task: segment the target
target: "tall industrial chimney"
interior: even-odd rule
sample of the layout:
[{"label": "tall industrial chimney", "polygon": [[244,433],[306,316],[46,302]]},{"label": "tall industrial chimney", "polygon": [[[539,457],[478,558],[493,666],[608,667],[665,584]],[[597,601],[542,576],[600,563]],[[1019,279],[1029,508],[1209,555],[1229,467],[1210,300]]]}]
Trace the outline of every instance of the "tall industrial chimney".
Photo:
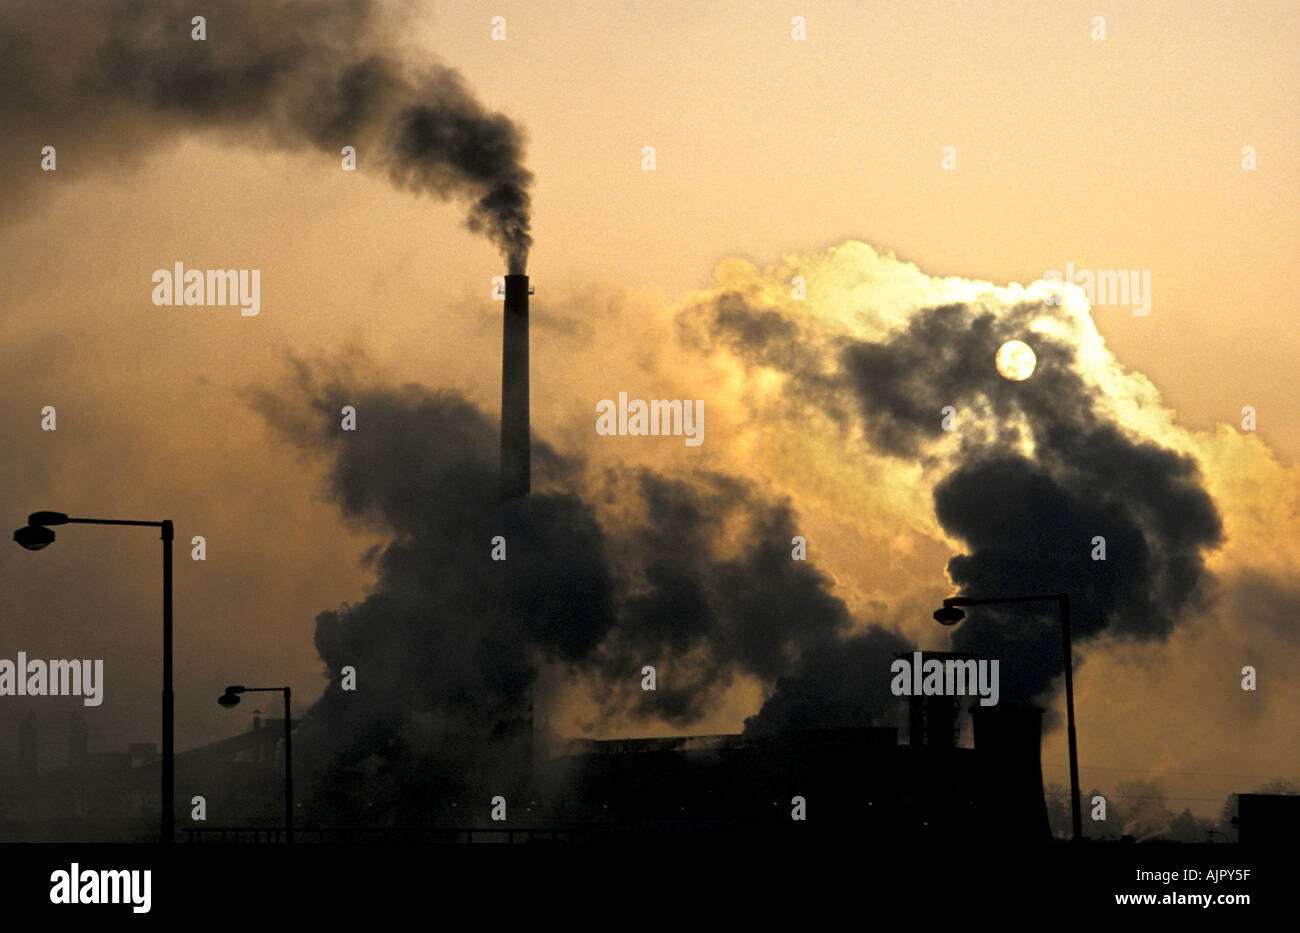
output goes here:
[{"label": "tall industrial chimney", "polygon": [[501,420],[501,479],[503,497],[510,498],[526,496],[530,490],[529,340],[528,335],[529,277],[522,274],[505,275]]}]

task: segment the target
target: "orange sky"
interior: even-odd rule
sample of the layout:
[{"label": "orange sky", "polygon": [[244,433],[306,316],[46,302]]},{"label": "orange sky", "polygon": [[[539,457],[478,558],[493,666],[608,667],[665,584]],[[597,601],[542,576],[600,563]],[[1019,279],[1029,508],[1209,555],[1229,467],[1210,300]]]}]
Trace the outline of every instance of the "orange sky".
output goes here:
[{"label": "orange sky", "polygon": [[[1300,455],[1293,372],[1300,336],[1291,319],[1299,292],[1300,10],[1292,3],[992,4],[501,4],[486,8],[437,3],[412,16],[402,39],[412,60],[429,53],[462,70],[480,100],[525,125],[534,184],[533,430],[561,446],[602,458],[740,470],[796,499],[841,596],[856,610],[888,597],[884,621],[937,648],[943,638],[923,612],[949,591],[942,569],[951,552],[906,476],[847,503],[840,460],[788,424],[745,424],[764,387],[721,360],[701,361],[676,344],[674,316],[692,290],[769,276],[764,269],[858,240],[936,276],[1028,285],[1052,268],[1151,270],[1151,314],[1097,307],[1092,319],[1114,358],[1155,385],[1177,428],[1177,444],[1199,455],[1235,533],[1213,567],[1224,576],[1250,565],[1293,580],[1300,565],[1296,460]],[[244,391],[280,381],[285,351],[307,358],[364,353],[377,374],[457,390],[494,413],[499,393],[500,306],[490,300],[491,277],[504,271],[493,246],[462,227],[463,207],[395,192],[361,151],[355,175],[328,157],[251,149],[217,135],[193,134],[155,151],[118,153],[127,165],[87,164],[61,146],[57,174],[33,170],[34,210],[0,227],[0,332],[8,351],[1,418],[11,451],[0,463],[0,501],[15,528],[32,509],[176,520],[178,542],[206,535],[208,561],[177,551],[178,748],[225,736],[247,722],[212,702],[227,682],[291,683],[304,704],[324,686],[312,643],[314,614],[363,597],[371,576],[358,559],[379,534],[346,525],[321,490],[322,463],[303,459],[248,409]],[[1295,638],[1248,627],[1249,605],[1223,605],[1161,649],[1098,645],[1078,676],[1083,783],[1164,771],[1171,795],[1212,798],[1294,772],[1297,686],[1290,664],[1253,697],[1237,690],[1232,669],[1253,653],[1295,658]],[[8,616],[0,656],[105,657],[107,698],[91,720],[92,749],[156,738],[157,544],[146,530],[72,529],[42,556],[0,549],[0,581]],[[706,442],[695,461],[679,441],[595,444],[593,403],[620,391],[707,399]],[[196,267],[262,269],[262,313],[153,307],[150,274],[179,260]],[[736,730],[759,700],[755,687],[741,682],[700,731]],[[48,735],[42,761],[59,764],[68,699],[35,708]],[[1064,780],[1063,735],[1044,742],[1046,779]],[[1257,436],[1237,437],[1243,405],[1258,409]],[[41,406],[57,406],[58,432],[39,431]],[[506,16],[508,40],[489,41],[490,16]],[[790,40],[793,14],[807,17],[808,41]],[[940,171],[941,147],[956,147],[957,171]],[[1241,170],[1242,147],[1257,148],[1258,170]],[[656,171],[640,168],[645,145],[656,147]],[[1097,14],[1106,16],[1106,40],[1089,38]],[[821,450],[802,482],[793,465]],[[882,588],[879,567],[904,588]]]}]

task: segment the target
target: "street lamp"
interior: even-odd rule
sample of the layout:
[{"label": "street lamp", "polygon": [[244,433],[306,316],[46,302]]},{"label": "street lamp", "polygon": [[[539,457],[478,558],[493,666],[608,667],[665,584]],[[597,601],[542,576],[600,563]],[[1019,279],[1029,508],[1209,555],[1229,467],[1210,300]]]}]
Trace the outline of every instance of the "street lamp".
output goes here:
[{"label": "street lamp", "polygon": [[240,703],[240,694],[248,692],[282,692],[284,699],[284,718],[285,770],[284,787],[286,818],[286,843],[293,843],[294,826],[291,737],[291,692],[289,686],[281,687],[250,688],[240,685],[227,686],[223,695],[216,700],[223,708],[232,709]]},{"label": "street lamp", "polygon": [[1063,630],[1063,651],[1067,709],[1067,731],[1072,803],[1072,833],[1074,842],[1079,842],[1083,839],[1077,761],[1077,744],[1072,681],[1072,660],[1069,600],[1068,593],[1002,598],[979,599],[968,597],[951,597],[943,600],[943,606],[933,613],[934,619],[944,625],[954,625],[963,620],[967,614],[962,607],[983,605],[1054,601],[1058,602]]},{"label": "street lamp", "polygon": [[14,532],[14,540],[28,550],[40,550],[55,541],[55,533],[48,525],[76,524],[116,525],[158,527],[163,544],[163,668],[161,790],[161,838],[163,843],[170,844],[174,841],[174,711],[172,645],[173,618],[172,585],[172,544],[174,536],[173,521],[140,521],[73,518],[62,512],[40,511],[29,514],[28,524]]}]

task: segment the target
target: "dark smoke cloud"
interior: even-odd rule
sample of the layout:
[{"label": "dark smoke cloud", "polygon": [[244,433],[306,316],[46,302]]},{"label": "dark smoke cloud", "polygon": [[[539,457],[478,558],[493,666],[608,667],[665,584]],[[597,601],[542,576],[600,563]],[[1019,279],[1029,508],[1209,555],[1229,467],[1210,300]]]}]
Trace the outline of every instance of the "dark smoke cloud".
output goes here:
[{"label": "dark smoke cloud", "polygon": [[[807,563],[791,559],[791,539],[797,533],[789,502],[766,502],[753,487],[735,478],[702,472],[680,479],[643,470],[610,474],[601,496],[635,504],[635,515],[627,517],[610,537],[624,575],[620,581],[620,622],[603,646],[598,663],[607,685],[606,702],[630,706],[634,713],[685,725],[703,716],[734,674],[747,673],[768,684],[791,669],[808,648],[833,640],[851,624],[845,605],[829,592],[829,581]],[[654,664],[658,674],[658,690],[646,693],[626,674]]]},{"label": "dark smoke cloud", "polygon": [[[935,513],[945,530],[966,542],[967,552],[949,560],[948,575],[968,595],[985,597],[1070,592],[1074,640],[1081,641],[1105,631],[1141,639],[1164,639],[1182,617],[1202,606],[1209,580],[1204,556],[1222,540],[1221,520],[1193,459],[1125,432],[1104,410],[1097,389],[1084,379],[1074,346],[1029,330],[1029,324],[1047,314],[1065,314],[1030,301],[995,312],[977,305],[954,304],[918,309],[904,325],[876,341],[826,338],[813,344],[796,328],[781,324],[779,311],[734,293],[684,311],[684,330],[728,347],[752,365],[789,373],[788,392],[797,399],[826,397],[828,382],[857,407],[868,443],[883,453],[950,471],[934,488]],[[1046,694],[1062,668],[1060,624],[1053,604],[1018,611],[980,606],[953,632],[954,647],[1000,659],[1003,702],[1026,702]],[[1039,366],[1030,380],[1017,383],[1002,379],[991,365],[998,346],[1010,339],[1025,339],[1036,351]],[[943,460],[941,409],[954,406],[959,449],[951,461]],[[1106,561],[1092,560],[1093,537],[1106,538]],[[833,356],[830,360],[816,358],[821,346]]]},{"label": "dark smoke cloud", "polygon": [[[290,387],[252,392],[252,403],[282,435],[302,449],[328,458],[328,493],[346,515],[382,530],[390,538],[372,557],[377,579],[364,601],[318,614],[315,643],[330,682],[302,728],[304,770],[314,776],[315,801],[335,817],[427,820],[449,800],[486,786],[519,787],[527,762],[530,704],[542,662],[596,685],[601,721],[658,719],[685,726],[701,717],[739,673],[771,685],[813,652],[826,658],[851,620],[818,571],[789,555],[795,524],[788,502],[766,500],[755,487],[736,478],[705,473],[673,478],[643,469],[609,470],[582,494],[579,464],[534,440],[536,475],[549,481],[527,498],[501,502],[498,483],[499,426],[462,397],[412,386],[365,388],[347,370],[323,377],[300,361]],[[357,431],[339,431],[338,412],[345,403],[357,407]],[[658,690],[641,691],[641,668],[649,663],[658,669]],[[356,668],[357,690],[343,691],[340,673],[344,665]],[[506,538],[507,561],[491,561],[491,538]]]},{"label": "dark smoke cloud", "polygon": [[[417,193],[471,199],[469,227],[488,236],[502,250],[512,272],[523,272],[529,247],[530,173],[522,167],[523,133],[504,116],[487,111],[473,96],[456,70],[434,63],[410,72],[395,59],[375,4],[364,0],[210,0],[199,7],[177,0],[143,3],[128,0],[89,3],[57,1],[42,4],[6,3],[0,11],[0,122],[7,128],[0,146],[0,169],[10,205],[37,197],[41,146],[57,147],[60,175],[105,168],[133,159],[187,132],[218,128],[249,142],[292,150],[312,147],[337,158],[345,144],[358,148],[358,168],[382,163],[394,184]],[[207,17],[207,40],[191,40],[191,17]]]},{"label": "dark smoke cloud", "polygon": [[823,339],[811,328],[775,309],[761,307],[758,301],[740,291],[728,291],[688,306],[677,318],[678,336],[685,345],[708,351],[726,349],[755,366],[790,374],[798,385],[798,392],[786,393],[784,417],[798,422],[807,409],[814,408],[843,426],[847,425],[855,406],[847,405],[842,388],[842,375],[828,370],[827,359],[843,342]]},{"label": "dark smoke cloud", "polygon": [[777,679],[775,690],[757,714],[746,719],[745,734],[761,737],[796,730],[862,727],[884,721],[896,721],[902,701],[892,695],[886,684],[890,667],[896,655],[910,653],[914,647],[900,637],[882,628],[874,628],[840,641],[826,641],[806,653],[794,674]]},{"label": "dark smoke cloud", "polygon": [[[502,505],[497,474],[499,428],[460,396],[417,389],[363,389],[340,382],[315,383],[310,369],[300,364],[294,393],[256,393],[254,406],[294,442],[329,455],[328,491],[346,515],[384,529],[392,538],[372,557],[377,577],[372,591],[362,602],[319,614],[315,642],[330,684],[306,718],[302,743],[309,773],[317,775],[319,800],[346,809],[347,777],[368,766],[378,769],[367,780],[370,807],[390,816],[428,817],[418,811],[470,785],[489,786],[494,780],[508,794],[526,764],[530,692],[541,658],[573,661],[588,656],[614,619],[612,581],[601,530],[590,509],[572,494],[544,492]],[[356,433],[338,431],[337,413],[344,403],[356,405],[359,424]],[[491,539],[498,534],[507,538],[507,562],[491,561]],[[357,690],[343,691],[340,673],[344,665],[356,668]],[[565,463],[540,444],[540,461],[564,474]]]}]

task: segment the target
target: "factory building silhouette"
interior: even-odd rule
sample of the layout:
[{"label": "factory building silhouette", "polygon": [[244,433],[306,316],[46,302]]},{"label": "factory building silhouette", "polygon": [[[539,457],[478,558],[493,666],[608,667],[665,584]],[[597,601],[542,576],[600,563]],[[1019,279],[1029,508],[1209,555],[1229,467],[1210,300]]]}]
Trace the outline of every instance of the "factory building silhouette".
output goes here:
[{"label": "factory building silhouette", "polygon": [[[957,746],[958,708],[950,697],[946,719],[931,698],[911,698],[909,721],[928,725],[900,745],[896,726],[802,730],[755,738],[742,735],[692,736],[572,742],[557,761],[569,765],[574,779],[565,805],[566,816],[606,824],[612,831],[707,832],[717,835],[828,834],[862,832],[903,841],[948,840],[976,835],[1013,845],[1047,842],[1050,837],[1039,762],[1041,708],[974,708],[975,748]],[[801,797],[805,819],[794,818]]]}]

